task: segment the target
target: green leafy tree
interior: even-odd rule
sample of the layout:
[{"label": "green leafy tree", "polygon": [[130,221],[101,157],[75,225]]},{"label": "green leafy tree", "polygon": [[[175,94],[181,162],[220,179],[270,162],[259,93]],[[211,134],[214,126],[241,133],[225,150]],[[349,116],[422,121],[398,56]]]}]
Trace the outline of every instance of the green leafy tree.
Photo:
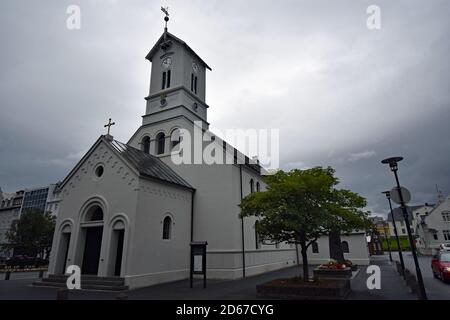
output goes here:
[{"label": "green leafy tree", "polygon": [[303,170],[294,169],[289,172],[279,171],[273,175],[266,177],[267,191],[250,194],[241,201],[241,216],[256,216],[259,220],[257,231],[262,239],[274,242],[281,242],[294,243],[300,246],[303,263],[303,281],[308,281],[309,276],[307,250],[309,246],[321,236],[331,232],[336,239],[332,244],[339,243],[339,247],[333,252],[333,256],[337,258],[340,249],[341,257],[336,260],[344,261],[340,238],[340,234],[357,229],[364,229],[368,224],[367,213],[362,210],[366,204],[365,199],[349,190],[339,190],[334,187],[340,182],[334,175],[335,171],[331,168],[316,167],[311,169]]},{"label": "green leafy tree", "polygon": [[55,217],[48,212],[43,212],[36,209],[31,209],[24,212],[21,216],[19,220],[16,220],[12,223],[11,228],[6,234],[7,243],[1,245],[4,250],[18,249],[28,253],[31,256],[46,256],[50,253],[55,226]]},{"label": "green leafy tree", "polygon": [[307,248],[325,232],[323,225],[328,213],[322,206],[327,200],[328,191],[334,181],[324,168],[319,167],[306,170],[293,170],[289,172],[279,171],[273,175],[266,177],[267,190],[263,192],[252,193],[243,199],[241,203],[241,213],[242,217],[251,216],[259,217],[258,229],[257,231],[262,239],[277,243],[283,242],[299,244],[303,262],[303,280],[308,282],[309,276],[307,253]]}]

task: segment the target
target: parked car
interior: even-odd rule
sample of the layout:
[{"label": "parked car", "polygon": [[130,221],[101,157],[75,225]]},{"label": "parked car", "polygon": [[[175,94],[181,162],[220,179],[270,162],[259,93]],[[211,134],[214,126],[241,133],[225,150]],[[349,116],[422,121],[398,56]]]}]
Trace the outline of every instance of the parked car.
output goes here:
[{"label": "parked car", "polygon": [[446,251],[442,250],[443,251],[439,251],[436,255],[434,255],[431,262],[431,266],[433,274],[435,278],[439,278],[443,281],[445,282],[450,281],[450,251]]},{"label": "parked car", "polygon": [[450,243],[443,243],[439,246],[440,250],[449,251],[450,251]]}]

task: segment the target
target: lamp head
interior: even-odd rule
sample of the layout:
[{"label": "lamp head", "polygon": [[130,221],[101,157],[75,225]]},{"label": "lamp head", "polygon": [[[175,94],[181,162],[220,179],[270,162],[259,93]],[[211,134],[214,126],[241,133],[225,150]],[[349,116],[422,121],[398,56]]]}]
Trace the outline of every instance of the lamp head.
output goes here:
[{"label": "lamp head", "polygon": [[398,170],[398,162],[402,161],[403,159],[403,157],[389,157],[391,158],[387,158],[381,161],[381,163],[385,164],[389,164],[390,167],[392,171],[394,171]]}]

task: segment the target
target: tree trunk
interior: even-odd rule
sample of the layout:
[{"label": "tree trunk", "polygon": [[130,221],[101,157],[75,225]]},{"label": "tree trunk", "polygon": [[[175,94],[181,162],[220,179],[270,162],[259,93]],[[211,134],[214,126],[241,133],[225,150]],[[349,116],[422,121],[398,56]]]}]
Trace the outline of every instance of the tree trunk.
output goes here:
[{"label": "tree trunk", "polygon": [[330,258],[335,260],[339,263],[345,263],[345,259],[344,254],[341,243],[341,238],[340,231],[331,231],[329,234],[329,242]]},{"label": "tree trunk", "polygon": [[307,251],[306,244],[302,244],[301,247],[301,251],[303,266],[303,280],[304,282],[308,282],[309,280],[309,268],[308,264]]}]

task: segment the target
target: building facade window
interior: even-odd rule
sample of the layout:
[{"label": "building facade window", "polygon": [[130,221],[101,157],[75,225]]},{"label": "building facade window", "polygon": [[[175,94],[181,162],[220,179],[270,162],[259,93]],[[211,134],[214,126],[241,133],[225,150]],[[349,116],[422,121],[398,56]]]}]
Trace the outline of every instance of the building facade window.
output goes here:
[{"label": "building facade window", "polygon": [[165,150],[165,134],[162,132],[158,134],[156,138],[156,154],[161,155],[159,154],[164,154]]},{"label": "building facade window", "polygon": [[166,72],[163,72],[162,77],[162,86],[161,84],[162,89],[165,89],[166,85]]},{"label": "building facade window", "polygon": [[150,141],[151,141],[150,137],[147,136],[143,138],[141,143],[142,149],[143,152],[149,154],[150,152]]},{"label": "building facade window", "polygon": [[170,88],[171,82],[171,70],[168,70],[167,73],[167,83],[166,88]]},{"label": "building facade window", "polygon": [[260,184],[258,181],[256,184],[256,191],[259,192],[260,192]]},{"label": "building facade window", "polygon": [[405,228],[402,228],[401,230],[402,234],[405,234],[406,232]]},{"label": "building facade window", "polygon": [[163,238],[164,240],[168,240],[171,239],[171,233],[172,223],[172,219],[168,216],[164,218],[163,223]]},{"label": "building facade window", "polygon": [[444,236],[445,241],[450,241],[450,230],[443,230],[442,232],[443,234],[443,238]]},{"label": "building facade window", "polygon": [[312,249],[312,253],[318,254],[319,252],[319,247],[317,242],[313,242],[311,245]]},{"label": "building facade window", "polygon": [[250,193],[254,193],[254,181],[252,178],[250,181]]},{"label": "building facade window", "polygon": [[342,247],[343,252],[345,253],[349,253],[349,245],[347,241],[342,241],[341,245]]},{"label": "building facade window", "polygon": [[171,147],[173,148],[177,146],[181,141],[180,130],[178,129],[174,129],[171,134]]},{"label": "building facade window", "polygon": [[442,215],[443,221],[448,222],[450,222],[450,212],[448,211],[444,211],[446,212],[442,212]]},{"label": "building facade window", "polygon": [[434,232],[433,237],[434,240],[438,240],[438,235],[439,234],[435,233]]},{"label": "building facade window", "polygon": [[195,76],[194,79],[194,93],[197,94],[197,76]]}]

